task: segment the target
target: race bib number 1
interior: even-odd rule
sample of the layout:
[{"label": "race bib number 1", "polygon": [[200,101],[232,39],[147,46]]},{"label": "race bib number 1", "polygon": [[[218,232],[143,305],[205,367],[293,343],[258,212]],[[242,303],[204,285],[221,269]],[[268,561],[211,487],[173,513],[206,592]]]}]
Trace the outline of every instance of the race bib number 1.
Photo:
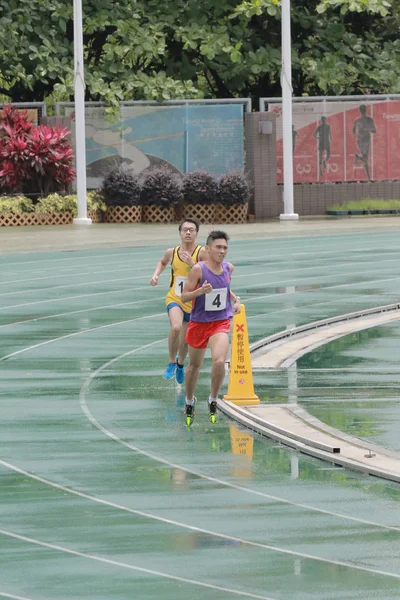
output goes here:
[{"label": "race bib number 1", "polygon": [[227,288],[222,288],[218,289],[213,289],[210,293],[205,295],[205,311],[221,311],[226,308],[227,296]]},{"label": "race bib number 1", "polygon": [[188,277],[182,277],[178,276],[177,278],[176,276],[175,291],[175,295],[179,297],[182,295],[183,291],[187,278]]}]

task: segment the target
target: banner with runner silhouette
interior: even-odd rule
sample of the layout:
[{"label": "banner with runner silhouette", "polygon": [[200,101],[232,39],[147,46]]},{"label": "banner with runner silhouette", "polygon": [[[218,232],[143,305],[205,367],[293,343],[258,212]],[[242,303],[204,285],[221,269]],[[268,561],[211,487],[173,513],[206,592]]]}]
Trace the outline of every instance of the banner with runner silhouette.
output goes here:
[{"label": "banner with runner silhouette", "polygon": [[[386,100],[388,101],[298,102],[293,104],[293,123],[292,144],[294,175],[294,183],[399,180],[400,178],[400,161],[398,160],[400,148],[400,100]],[[277,147],[278,183],[283,181],[282,104],[270,104],[268,109],[275,113],[277,118]]]}]

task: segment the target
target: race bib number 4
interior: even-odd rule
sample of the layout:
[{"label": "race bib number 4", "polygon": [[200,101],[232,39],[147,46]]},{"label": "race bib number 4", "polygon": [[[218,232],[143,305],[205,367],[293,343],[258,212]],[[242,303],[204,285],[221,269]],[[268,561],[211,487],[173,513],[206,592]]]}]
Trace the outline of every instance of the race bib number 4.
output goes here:
[{"label": "race bib number 4", "polygon": [[187,278],[188,277],[183,277],[179,276],[177,277],[176,278],[175,289],[174,291],[176,296],[180,297],[182,295],[183,291]]},{"label": "race bib number 4", "polygon": [[221,311],[226,308],[227,296],[227,288],[222,288],[218,289],[213,289],[210,293],[205,295],[205,311]]}]

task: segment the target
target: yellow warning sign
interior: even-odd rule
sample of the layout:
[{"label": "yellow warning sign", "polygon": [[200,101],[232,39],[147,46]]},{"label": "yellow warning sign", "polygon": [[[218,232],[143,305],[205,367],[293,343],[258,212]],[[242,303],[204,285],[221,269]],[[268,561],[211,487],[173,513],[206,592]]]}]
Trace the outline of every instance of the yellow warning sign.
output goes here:
[{"label": "yellow warning sign", "polygon": [[238,405],[253,405],[261,403],[258,397],[254,392],[253,378],[249,344],[245,305],[241,304],[241,314],[234,315],[233,320],[233,326],[229,377],[228,392],[223,398],[226,401],[230,401]]}]

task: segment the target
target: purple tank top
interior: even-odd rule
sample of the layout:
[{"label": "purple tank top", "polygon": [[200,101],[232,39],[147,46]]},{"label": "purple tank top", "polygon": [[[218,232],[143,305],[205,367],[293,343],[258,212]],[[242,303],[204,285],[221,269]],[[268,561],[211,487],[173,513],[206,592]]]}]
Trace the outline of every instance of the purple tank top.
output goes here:
[{"label": "purple tank top", "polygon": [[195,322],[213,322],[227,319],[233,317],[233,311],[230,298],[230,283],[231,277],[229,264],[225,262],[222,263],[223,272],[219,275],[214,274],[203,262],[199,262],[202,272],[202,277],[199,283],[199,288],[206,281],[212,285],[213,290],[208,294],[204,294],[194,299],[191,315],[191,320]]}]

